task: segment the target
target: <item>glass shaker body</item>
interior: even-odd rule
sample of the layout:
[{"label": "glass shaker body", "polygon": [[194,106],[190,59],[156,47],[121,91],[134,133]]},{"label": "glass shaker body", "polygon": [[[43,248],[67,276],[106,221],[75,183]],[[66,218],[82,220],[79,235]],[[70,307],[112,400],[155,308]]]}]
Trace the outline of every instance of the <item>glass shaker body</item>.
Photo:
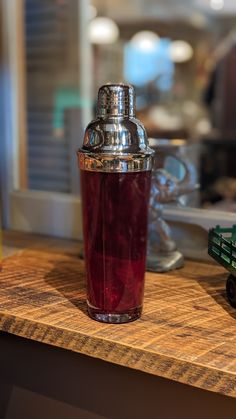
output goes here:
[{"label": "glass shaker body", "polygon": [[[78,153],[81,172],[81,185],[83,216],[84,246],[87,282],[87,302],[89,315],[96,320],[111,323],[121,323],[131,321],[140,317],[142,309],[146,260],[147,234],[147,224],[151,178],[152,150],[148,147],[144,128],[130,113],[130,103],[127,104],[129,115],[110,115],[100,116],[88,126],[85,135],[83,148]],[[106,85],[100,89],[108,88],[108,95],[120,89],[125,92],[126,96],[134,93],[130,86],[120,85]]]}]

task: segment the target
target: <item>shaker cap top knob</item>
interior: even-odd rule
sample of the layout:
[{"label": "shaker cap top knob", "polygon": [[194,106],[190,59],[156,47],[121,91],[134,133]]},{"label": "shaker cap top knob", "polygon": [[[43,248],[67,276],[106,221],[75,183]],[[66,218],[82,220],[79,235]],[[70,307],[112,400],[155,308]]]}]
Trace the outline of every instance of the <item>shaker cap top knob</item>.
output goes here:
[{"label": "shaker cap top knob", "polygon": [[133,86],[126,84],[119,83],[121,84],[106,84],[99,88],[98,96],[97,117],[108,117],[121,116],[134,117],[135,111],[135,95]]}]

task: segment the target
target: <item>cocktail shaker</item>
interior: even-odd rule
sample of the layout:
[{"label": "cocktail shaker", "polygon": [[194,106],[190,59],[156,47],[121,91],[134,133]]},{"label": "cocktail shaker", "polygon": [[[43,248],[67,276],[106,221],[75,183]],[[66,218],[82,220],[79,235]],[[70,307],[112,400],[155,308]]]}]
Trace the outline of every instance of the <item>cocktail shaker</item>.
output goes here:
[{"label": "cocktail shaker", "polygon": [[87,282],[87,303],[89,316],[101,322],[114,323],[122,323],[132,321],[140,317],[142,310],[147,239],[147,225],[151,178],[152,159],[153,151],[149,148],[144,127],[135,117],[134,90],[132,86],[123,84],[107,84],[100,88],[98,94],[97,117],[87,127],[82,148],[78,152],[78,157],[81,174],[81,185],[83,220],[84,248]]}]

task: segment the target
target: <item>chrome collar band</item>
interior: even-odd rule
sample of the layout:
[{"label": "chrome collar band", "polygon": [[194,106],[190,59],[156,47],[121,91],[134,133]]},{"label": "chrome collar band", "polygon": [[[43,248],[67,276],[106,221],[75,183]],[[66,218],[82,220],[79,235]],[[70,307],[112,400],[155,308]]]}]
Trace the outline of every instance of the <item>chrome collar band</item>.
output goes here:
[{"label": "chrome collar band", "polygon": [[101,172],[134,172],[147,171],[151,170],[152,166],[152,155],[149,154],[145,155],[146,154],[119,155],[87,153],[80,151],[78,153],[78,160],[79,166],[81,170]]}]

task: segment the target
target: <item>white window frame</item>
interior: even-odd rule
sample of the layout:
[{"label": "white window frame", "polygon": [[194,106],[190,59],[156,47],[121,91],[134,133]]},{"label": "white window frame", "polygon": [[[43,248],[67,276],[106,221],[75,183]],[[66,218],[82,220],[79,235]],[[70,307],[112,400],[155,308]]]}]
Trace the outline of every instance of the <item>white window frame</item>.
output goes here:
[{"label": "white window frame", "polygon": [[[21,105],[25,103],[24,92],[24,81],[22,75],[23,62],[19,58],[19,54],[23,54],[24,46],[19,43],[19,31],[22,31],[22,16],[23,0],[9,0],[2,2],[3,26],[3,65],[1,77],[1,84],[3,117],[1,122],[3,135],[0,147],[3,220],[5,228],[27,232],[32,232],[74,239],[82,239],[81,197],[68,194],[28,190],[24,184],[25,180],[20,179],[19,168],[21,153],[22,136],[25,135],[26,142],[25,115]],[[186,256],[196,259],[207,260],[207,237],[208,229],[218,224],[227,227],[236,223],[236,214],[190,208],[173,208],[165,210],[165,217],[171,224],[179,248]],[[83,57],[82,63],[80,83],[82,94],[86,97],[91,90],[92,80],[89,76],[90,60],[89,46],[86,34],[86,26],[87,0],[78,0],[80,5],[80,50]],[[85,108],[84,121],[90,119],[89,110]]]},{"label": "white window frame", "polygon": [[[27,189],[27,170],[26,151],[27,137],[26,120],[25,79],[24,0],[9,0],[1,2],[2,27],[2,61],[0,83],[1,100],[0,105],[2,139],[0,143],[0,153],[1,194],[3,226],[9,229],[57,235],[63,237],[82,237],[81,217],[79,215],[76,228],[72,217],[68,217],[71,205],[75,203],[80,207],[80,198],[69,194],[51,193],[31,190]],[[91,50],[87,35],[87,26],[89,10],[87,0],[78,0],[79,28],[78,27],[79,60],[82,64],[78,81],[81,97],[86,99],[86,103],[89,103],[89,99],[92,95],[92,77],[88,70],[91,66]],[[91,110],[88,106],[83,108],[82,117],[82,122],[84,126],[91,120]],[[37,215],[32,217],[32,206],[33,204]],[[68,222],[64,218],[67,214]]]}]

